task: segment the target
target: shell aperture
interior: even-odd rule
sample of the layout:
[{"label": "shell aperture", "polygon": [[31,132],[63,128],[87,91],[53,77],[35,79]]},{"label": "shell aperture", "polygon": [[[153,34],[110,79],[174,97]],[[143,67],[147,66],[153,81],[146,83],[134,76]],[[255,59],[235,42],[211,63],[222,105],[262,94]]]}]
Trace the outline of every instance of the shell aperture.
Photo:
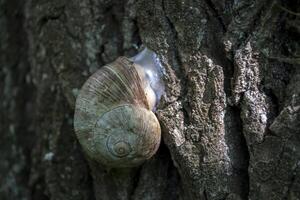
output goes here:
[{"label": "shell aperture", "polygon": [[145,87],[144,85],[145,90],[149,96],[148,101],[151,102],[152,108],[150,105],[151,109],[151,110],[155,111],[158,103],[165,90],[164,84],[162,80],[163,72],[163,68],[161,63],[157,55],[152,51],[147,48],[145,48],[145,49],[135,56],[131,58],[130,59],[136,64],[135,66],[137,69],[142,80],[143,83],[144,81]]}]

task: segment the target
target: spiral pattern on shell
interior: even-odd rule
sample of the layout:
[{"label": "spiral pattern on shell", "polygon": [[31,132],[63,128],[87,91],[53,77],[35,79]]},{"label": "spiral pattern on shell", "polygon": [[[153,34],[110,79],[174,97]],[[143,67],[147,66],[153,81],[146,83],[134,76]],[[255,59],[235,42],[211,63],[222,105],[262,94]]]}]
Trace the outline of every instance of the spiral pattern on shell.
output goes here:
[{"label": "spiral pattern on shell", "polygon": [[150,107],[147,99],[147,95],[144,90],[145,86],[133,62],[125,57],[120,57],[114,62],[101,68],[90,77],[83,86],[77,98],[74,119],[74,126],[76,135],[84,151],[89,158],[99,162],[109,167],[130,167],[139,165],[152,156],[157,150],[160,143],[160,136],[161,132],[159,122]]}]

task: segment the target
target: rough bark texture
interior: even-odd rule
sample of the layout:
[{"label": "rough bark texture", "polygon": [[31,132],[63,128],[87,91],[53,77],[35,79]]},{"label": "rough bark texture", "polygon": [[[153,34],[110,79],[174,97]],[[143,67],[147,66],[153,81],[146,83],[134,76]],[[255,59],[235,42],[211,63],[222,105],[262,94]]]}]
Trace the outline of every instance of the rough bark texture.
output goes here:
[{"label": "rough bark texture", "polygon": [[[123,1],[101,0],[39,0],[0,0],[0,157],[0,199],[45,200],[64,199],[113,200],[117,199],[156,200],[162,199],[187,200],[215,200],[220,199],[233,200],[300,199],[300,43],[300,3],[295,0],[288,1],[270,0],[261,1],[235,0],[131,0]],[[166,93],[156,113],[162,126],[163,141],[157,154],[139,168],[124,170],[107,170],[93,162],[86,160],[76,139],[72,125],[75,99],[82,84],[94,71],[121,55],[132,56],[142,43],[152,49],[161,57],[165,72]]]}]

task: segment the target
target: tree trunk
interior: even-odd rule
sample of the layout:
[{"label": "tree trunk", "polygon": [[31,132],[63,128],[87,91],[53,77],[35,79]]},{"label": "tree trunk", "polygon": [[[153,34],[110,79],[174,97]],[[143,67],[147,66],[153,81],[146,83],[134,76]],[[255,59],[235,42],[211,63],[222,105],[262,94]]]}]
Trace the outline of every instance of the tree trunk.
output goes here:
[{"label": "tree trunk", "polygon": [[[45,200],[86,199],[91,200],[115,200],[119,199],[148,200],[170,199],[179,200],[215,200],[220,199],[233,200],[300,199],[300,43],[300,3],[295,0],[287,1],[271,0],[259,1],[237,0],[202,0],[196,1],[180,0],[131,0],[123,1],[101,0],[64,0],[40,1],[0,0],[0,104],[0,199]],[[139,167],[125,170],[108,170],[86,159],[75,136],[73,126],[73,115],[76,96],[85,80],[96,70],[120,56],[133,56],[142,44],[155,51],[159,56],[165,70],[164,78],[166,92],[156,113],[162,128],[162,143],[156,155]]]}]

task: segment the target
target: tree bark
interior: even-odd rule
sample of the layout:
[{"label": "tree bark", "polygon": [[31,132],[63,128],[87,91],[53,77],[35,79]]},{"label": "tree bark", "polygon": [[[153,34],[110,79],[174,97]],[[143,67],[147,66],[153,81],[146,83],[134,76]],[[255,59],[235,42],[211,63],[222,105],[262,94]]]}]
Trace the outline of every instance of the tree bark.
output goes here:
[{"label": "tree bark", "polygon": [[[233,200],[300,199],[300,43],[300,3],[295,0],[288,1],[270,0],[261,1],[205,0],[192,1],[186,0],[128,0],[124,1],[102,0],[67,0],[37,1],[0,0],[0,147],[0,199],[47,200],[73,199],[106,200],[124,199],[149,200],[169,199],[180,200]],[[164,77],[166,92],[156,113],[162,128],[162,143],[156,155],[139,167],[125,170],[108,170],[86,159],[74,134],[73,119],[75,99],[84,81],[96,70],[120,56],[133,56],[142,44],[153,50],[159,55],[165,70]]]}]

